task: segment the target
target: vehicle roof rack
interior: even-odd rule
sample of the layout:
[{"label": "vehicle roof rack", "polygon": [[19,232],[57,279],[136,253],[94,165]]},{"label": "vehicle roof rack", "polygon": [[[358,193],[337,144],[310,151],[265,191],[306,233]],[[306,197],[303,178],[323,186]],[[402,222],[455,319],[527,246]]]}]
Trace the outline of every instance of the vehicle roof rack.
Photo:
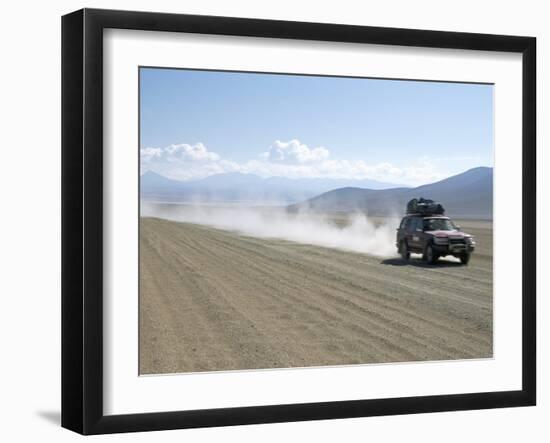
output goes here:
[{"label": "vehicle roof rack", "polygon": [[417,212],[411,213],[407,212],[406,215],[408,216],[412,216],[431,217],[442,217],[447,218],[449,217],[444,214],[434,213],[421,213]]},{"label": "vehicle roof rack", "polygon": [[406,211],[407,214],[412,215],[412,214],[426,216],[440,215],[444,215],[445,211],[443,206],[433,200],[420,197],[419,199],[414,198],[410,200],[407,204]]}]

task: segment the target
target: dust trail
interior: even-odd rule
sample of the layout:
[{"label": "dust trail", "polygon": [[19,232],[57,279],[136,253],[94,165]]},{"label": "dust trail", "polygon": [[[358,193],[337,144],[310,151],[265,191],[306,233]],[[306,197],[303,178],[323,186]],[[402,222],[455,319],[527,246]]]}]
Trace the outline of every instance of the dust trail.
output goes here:
[{"label": "dust trail", "polygon": [[174,221],[194,223],[237,232],[244,235],[262,238],[273,238],[369,254],[380,257],[392,257],[396,255],[395,240],[395,231],[398,219],[387,219],[383,221],[376,221],[367,217],[364,213],[356,213],[343,216],[337,215],[323,215],[306,212],[291,214],[280,208],[229,206],[225,207],[202,205],[169,205],[145,203],[142,206],[142,215],[162,218]]}]

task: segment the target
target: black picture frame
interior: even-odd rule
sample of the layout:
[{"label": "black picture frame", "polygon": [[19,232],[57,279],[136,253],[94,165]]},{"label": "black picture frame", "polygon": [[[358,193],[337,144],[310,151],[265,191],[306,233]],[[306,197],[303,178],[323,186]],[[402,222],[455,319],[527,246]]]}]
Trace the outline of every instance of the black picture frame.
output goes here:
[{"label": "black picture frame", "polygon": [[[82,434],[96,434],[342,418],[536,405],[536,80],[536,38],[526,37],[416,30],[207,16],[83,9],[64,16],[62,20],[62,426]],[[103,30],[108,28],[309,40],[509,52],[522,54],[523,75],[522,120],[523,225],[522,310],[522,390],[510,391],[314,403],[118,415],[103,415],[103,301],[102,297],[103,237],[102,182],[103,138]]]}]

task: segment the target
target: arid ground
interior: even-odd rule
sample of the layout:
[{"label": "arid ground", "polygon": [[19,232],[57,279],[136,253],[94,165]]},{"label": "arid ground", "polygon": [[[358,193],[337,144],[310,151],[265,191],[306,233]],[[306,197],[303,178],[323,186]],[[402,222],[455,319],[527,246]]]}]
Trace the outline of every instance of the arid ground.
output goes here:
[{"label": "arid ground", "polygon": [[415,255],[408,264],[397,258],[382,258],[365,254],[274,239],[256,238],[200,225],[142,217],[140,223],[140,374],[146,374],[267,368],[276,368],[431,360],[486,358],[492,356],[492,222],[459,221],[464,230],[476,236],[478,248],[468,266],[442,259],[438,265],[426,265]]}]

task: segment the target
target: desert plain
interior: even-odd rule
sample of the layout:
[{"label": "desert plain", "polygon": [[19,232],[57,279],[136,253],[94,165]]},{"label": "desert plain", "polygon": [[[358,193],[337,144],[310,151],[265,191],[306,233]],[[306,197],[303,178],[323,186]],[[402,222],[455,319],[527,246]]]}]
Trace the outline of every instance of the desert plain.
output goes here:
[{"label": "desert plain", "polygon": [[344,365],[378,363],[491,358],[493,353],[493,252],[492,221],[459,220],[463,230],[476,236],[477,249],[467,267],[452,259],[441,259],[437,265],[426,265],[417,254],[406,263],[394,253],[380,256],[337,247],[328,247],[266,236],[258,237],[241,232],[193,222],[172,220],[151,216],[141,216],[140,221],[139,374],[149,374]]}]

